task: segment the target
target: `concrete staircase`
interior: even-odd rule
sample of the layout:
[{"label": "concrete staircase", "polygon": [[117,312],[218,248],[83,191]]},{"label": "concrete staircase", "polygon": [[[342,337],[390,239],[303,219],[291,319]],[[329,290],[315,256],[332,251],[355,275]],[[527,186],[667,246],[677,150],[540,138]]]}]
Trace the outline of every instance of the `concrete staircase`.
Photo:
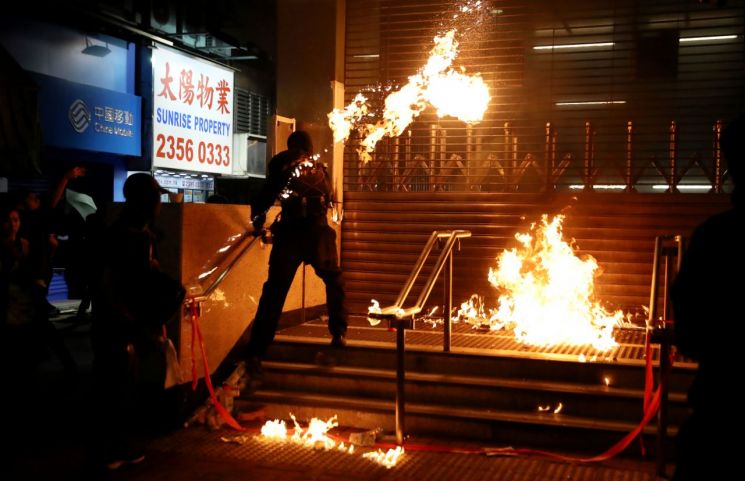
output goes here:
[{"label": "concrete staircase", "polygon": [[[643,361],[620,358],[578,362],[575,355],[521,351],[507,353],[503,350],[463,347],[480,336],[482,346],[494,333],[469,333],[463,326],[453,334],[453,352],[446,353],[430,339],[438,337],[436,332],[407,331],[406,378],[406,434],[476,440],[491,444],[582,450],[599,453],[633,429],[642,418],[644,375]],[[395,365],[394,333],[361,325],[350,327],[348,347],[342,350],[331,349],[322,323],[308,323],[279,334],[265,361],[262,383],[254,392],[245,392],[237,402],[238,409],[248,410],[261,403],[268,417],[287,418],[291,411],[300,418],[339,416],[340,425],[369,429],[380,427],[389,432],[394,431]],[[669,436],[674,435],[686,414],[685,393],[691,381],[695,365],[678,363],[674,368],[670,385]],[[654,425],[645,429],[648,446],[653,447]],[[434,334],[425,344],[414,342],[419,334]]]}]

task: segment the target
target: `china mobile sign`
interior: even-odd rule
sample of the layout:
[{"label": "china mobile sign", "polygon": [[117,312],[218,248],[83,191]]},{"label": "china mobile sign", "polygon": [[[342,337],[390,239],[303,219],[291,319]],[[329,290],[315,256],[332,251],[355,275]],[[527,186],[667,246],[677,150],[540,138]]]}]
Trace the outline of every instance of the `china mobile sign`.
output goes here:
[{"label": "china mobile sign", "polygon": [[231,174],[233,156],[232,147],[233,121],[233,71],[160,47],[152,51],[153,83],[153,166],[194,171]]}]

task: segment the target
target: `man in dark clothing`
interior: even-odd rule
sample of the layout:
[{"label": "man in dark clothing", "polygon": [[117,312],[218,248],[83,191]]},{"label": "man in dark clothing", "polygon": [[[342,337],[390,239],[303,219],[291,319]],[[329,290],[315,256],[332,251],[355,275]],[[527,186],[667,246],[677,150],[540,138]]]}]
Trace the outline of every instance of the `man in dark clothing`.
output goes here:
[{"label": "man in dark clothing", "polygon": [[676,462],[675,481],[727,479],[740,470],[740,442],[731,436],[739,431],[743,424],[738,413],[730,408],[737,402],[737,387],[744,365],[741,349],[743,334],[742,296],[745,292],[745,252],[741,236],[745,226],[742,192],[738,184],[745,155],[745,117],[741,117],[726,128],[721,137],[721,147],[728,164],[728,173],[736,187],[732,195],[733,209],[711,217],[695,230],[672,288],[671,295],[675,316],[675,333],[678,350],[686,356],[699,362],[699,367],[689,394],[689,403],[693,411],[680,430],[676,440]]},{"label": "man in dark clothing", "polygon": [[171,315],[181,303],[183,291],[175,281],[177,291],[170,295],[159,289],[160,272],[156,254],[154,237],[149,228],[160,210],[160,196],[163,191],[154,178],[144,173],[136,173],[129,177],[124,184],[125,204],[118,218],[104,233],[100,245],[92,247],[98,260],[95,276],[97,280],[92,286],[93,314],[92,335],[95,418],[93,427],[95,434],[94,462],[113,470],[127,464],[136,464],[145,458],[138,436],[142,434],[141,424],[163,393],[165,377],[165,355],[161,345],[163,328],[166,321],[161,305],[171,305]]},{"label": "man in dark clothing", "polygon": [[310,264],[325,283],[329,318],[328,325],[334,347],[344,347],[347,327],[347,314],[342,273],[339,267],[336,245],[336,232],[328,225],[326,214],[332,195],[332,187],[325,167],[313,158],[313,149],[310,137],[306,132],[298,131],[290,135],[287,142],[288,150],[279,153],[270,160],[267,180],[260,194],[252,206],[253,224],[257,234],[263,229],[267,209],[279,198],[282,206],[280,220],[271,227],[273,238],[273,247],[270,255],[268,279],[264,285],[248,345],[249,369],[256,373],[260,367],[260,361],[273,340],[286,297],[300,263]]}]

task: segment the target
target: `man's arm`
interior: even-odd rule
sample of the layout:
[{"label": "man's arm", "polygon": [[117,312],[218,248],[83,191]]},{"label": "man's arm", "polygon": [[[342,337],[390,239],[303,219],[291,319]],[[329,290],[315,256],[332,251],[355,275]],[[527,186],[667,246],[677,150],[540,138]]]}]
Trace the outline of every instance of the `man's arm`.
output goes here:
[{"label": "man's arm", "polygon": [[50,199],[50,206],[53,210],[58,204],[63,196],[69,180],[84,176],[86,172],[86,168],[75,166],[64,174],[56,186]]},{"label": "man's arm", "polygon": [[259,194],[252,203],[251,208],[252,222],[256,231],[261,230],[265,222],[266,212],[272,206],[287,182],[287,174],[285,167],[292,161],[292,157],[289,152],[285,151],[278,154],[272,158],[269,164],[268,173],[266,180]]}]

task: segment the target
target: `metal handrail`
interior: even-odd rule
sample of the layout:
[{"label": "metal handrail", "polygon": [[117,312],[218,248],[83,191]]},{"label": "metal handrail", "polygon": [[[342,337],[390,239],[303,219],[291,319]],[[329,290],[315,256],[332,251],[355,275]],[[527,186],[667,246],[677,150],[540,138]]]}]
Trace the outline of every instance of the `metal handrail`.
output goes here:
[{"label": "metal handrail", "polygon": [[[449,352],[450,344],[451,318],[450,312],[452,281],[452,249],[458,239],[470,237],[472,232],[466,230],[454,230],[450,231],[433,231],[427,242],[401,292],[393,305],[381,308],[379,313],[368,313],[368,317],[378,319],[387,319],[396,325],[396,389],[395,412],[396,441],[399,446],[403,446],[404,441],[405,419],[405,330],[408,321],[421,311],[431,292],[437,279],[448,261],[449,265],[446,276],[446,304],[444,308],[444,350]],[[415,305],[406,309],[401,308],[411,290],[435,244],[438,239],[447,239],[424,287],[420,293]]]},{"label": "metal handrail", "polygon": [[[378,315],[372,314],[371,317],[389,318],[393,317],[400,319],[413,316],[421,312],[448,257],[457,239],[471,237],[471,232],[467,230],[453,230],[451,231],[433,231],[401,291],[395,303],[389,306],[382,307]],[[415,305],[406,309],[401,308],[404,302],[414,285],[436,241],[443,238],[447,239],[438,259],[417,300]]]},{"label": "metal handrail", "polygon": [[[665,446],[668,429],[669,385],[671,365],[670,358],[672,339],[671,324],[667,322],[670,312],[669,305],[669,287],[673,277],[673,266],[671,257],[675,258],[675,272],[679,271],[685,244],[683,237],[679,235],[664,235],[655,237],[653,259],[652,280],[650,294],[650,305],[647,329],[651,329],[651,342],[660,342],[659,367],[660,404],[657,419],[657,439],[656,466],[658,475],[663,476],[665,472],[666,460],[666,451]],[[664,294],[662,322],[658,323],[659,311],[658,303],[659,293],[660,264],[664,260]],[[675,250],[671,252],[663,248],[663,242],[672,241],[675,245]]]},{"label": "metal handrail", "polygon": [[[208,287],[196,295],[187,295],[187,302],[202,302],[208,298],[218,287],[232,269],[237,263],[250,249],[254,245],[258,239],[262,239],[265,243],[269,241],[263,236],[256,236],[252,233],[247,231],[243,235],[243,239],[247,236],[253,236],[253,240],[252,238],[225,267],[216,277]],[[191,282],[189,286],[199,285],[198,282]]]}]

